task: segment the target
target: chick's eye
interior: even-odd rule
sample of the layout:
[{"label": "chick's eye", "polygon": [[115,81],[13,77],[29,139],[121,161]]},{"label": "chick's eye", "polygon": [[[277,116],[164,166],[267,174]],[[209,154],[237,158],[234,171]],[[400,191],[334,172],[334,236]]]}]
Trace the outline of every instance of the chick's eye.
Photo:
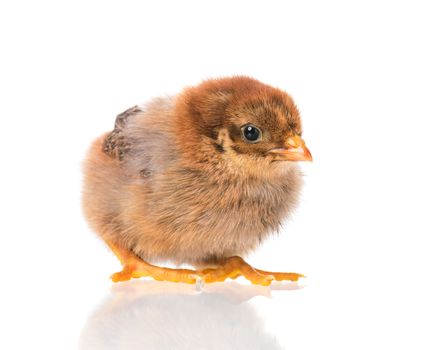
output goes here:
[{"label": "chick's eye", "polygon": [[246,140],[252,143],[254,143],[260,141],[261,137],[261,133],[260,129],[252,125],[247,125],[242,128],[243,134]]}]

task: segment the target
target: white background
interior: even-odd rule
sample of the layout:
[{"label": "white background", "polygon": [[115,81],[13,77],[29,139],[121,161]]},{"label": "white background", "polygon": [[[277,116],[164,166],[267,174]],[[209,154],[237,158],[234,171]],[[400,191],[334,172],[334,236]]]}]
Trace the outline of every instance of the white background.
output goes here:
[{"label": "white background", "polygon": [[[116,1],[92,2],[3,1],[0,5],[0,51],[1,249],[0,348],[7,349],[81,349],[444,349],[443,213],[444,93],[443,11],[437,1],[304,1],[187,1],[171,2]],[[303,118],[306,141],[314,157],[314,164],[303,164],[306,180],[301,206],[277,238],[269,241],[247,259],[254,265],[268,269],[297,271],[307,275],[300,290],[275,290],[293,286],[253,287],[244,282],[207,286],[199,293],[191,286],[146,281],[112,286],[107,276],[119,268],[118,262],[86,225],[80,209],[81,161],[92,139],[112,128],[115,116],[127,108],[159,95],[174,93],[205,78],[245,73],[289,92],[297,102]]]}]

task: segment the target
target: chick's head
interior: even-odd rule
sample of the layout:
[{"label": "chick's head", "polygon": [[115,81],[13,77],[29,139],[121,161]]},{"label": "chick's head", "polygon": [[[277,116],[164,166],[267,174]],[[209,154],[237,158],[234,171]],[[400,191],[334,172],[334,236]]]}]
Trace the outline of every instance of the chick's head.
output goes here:
[{"label": "chick's head", "polygon": [[179,114],[186,118],[180,124],[182,138],[181,142],[186,152],[197,161],[207,161],[211,159],[225,162],[233,169],[250,169],[256,172],[279,167],[291,161],[311,161],[312,157],[301,137],[302,133],[300,116],[296,106],[291,97],[287,93],[247,77],[232,77],[205,81],[196,87],[186,89],[179,104],[180,108]]}]

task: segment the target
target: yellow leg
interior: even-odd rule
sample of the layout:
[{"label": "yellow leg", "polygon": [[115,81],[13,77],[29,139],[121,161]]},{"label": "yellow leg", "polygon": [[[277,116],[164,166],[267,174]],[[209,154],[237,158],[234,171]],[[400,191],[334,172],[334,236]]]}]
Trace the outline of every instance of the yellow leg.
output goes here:
[{"label": "yellow leg", "polygon": [[234,256],[227,259],[221,263],[220,267],[213,269],[205,269],[197,272],[202,277],[203,281],[208,283],[213,282],[223,281],[228,278],[234,279],[242,275],[254,284],[268,286],[273,280],[280,281],[287,280],[296,281],[304,275],[293,273],[271,272],[255,269],[238,256]]},{"label": "yellow leg", "polygon": [[134,253],[113,243],[107,242],[107,243],[113,252],[119,259],[123,267],[122,271],[112,274],[111,278],[113,282],[120,282],[129,280],[132,278],[147,277],[151,277],[157,280],[165,281],[178,282],[193,284],[196,282],[197,275],[195,271],[186,269],[174,269],[155,266],[144,261]]}]

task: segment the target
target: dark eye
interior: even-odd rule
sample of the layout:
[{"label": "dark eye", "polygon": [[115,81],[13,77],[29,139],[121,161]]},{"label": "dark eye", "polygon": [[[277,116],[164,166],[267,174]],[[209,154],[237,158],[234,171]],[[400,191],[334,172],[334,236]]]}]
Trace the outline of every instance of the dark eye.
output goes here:
[{"label": "dark eye", "polygon": [[253,125],[249,124],[242,127],[243,134],[245,138],[248,142],[254,143],[260,141],[261,139],[262,134],[259,128],[258,128]]}]

